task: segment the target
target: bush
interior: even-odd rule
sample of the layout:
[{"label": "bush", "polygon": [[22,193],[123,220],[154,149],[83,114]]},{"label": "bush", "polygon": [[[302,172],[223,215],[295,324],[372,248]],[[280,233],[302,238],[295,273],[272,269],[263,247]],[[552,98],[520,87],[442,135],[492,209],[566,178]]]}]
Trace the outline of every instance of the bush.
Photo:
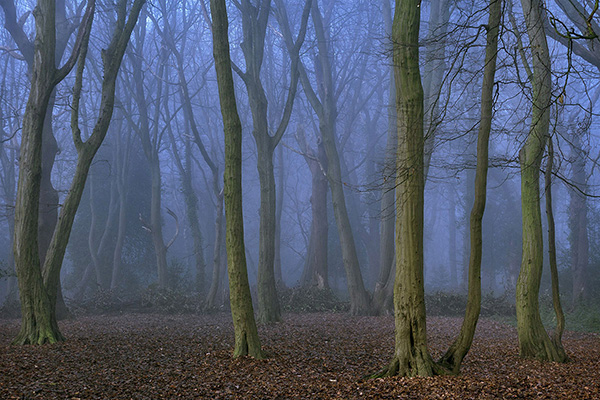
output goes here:
[{"label": "bush", "polygon": [[160,288],[156,285],[150,285],[147,289],[142,292],[140,297],[141,303],[141,307],[148,309],[149,308],[154,311],[168,313],[194,313],[201,312],[204,306],[204,299],[198,294],[192,294],[186,293],[180,290],[167,288]]},{"label": "bush", "polygon": [[[444,316],[455,316],[460,317],[464,316],[467,302],[467,296],[463,294],[451,293],[438,291],[434,293],[425,295],[427,315]],[[514,316],[516,311],[514,305],[507,300],[507,294],[497,298],[492,292],[482,296],[480,316],[484,317],[501,316]]]},{"label": "bush", "polygon": [[338,299],[331,289],[319,289],[315,287],[307,288],[296,287],[279,290],[281,306],[282,310],[288,312],[320,312],[329,311],[340,312],[349,310],[349,304]]}]

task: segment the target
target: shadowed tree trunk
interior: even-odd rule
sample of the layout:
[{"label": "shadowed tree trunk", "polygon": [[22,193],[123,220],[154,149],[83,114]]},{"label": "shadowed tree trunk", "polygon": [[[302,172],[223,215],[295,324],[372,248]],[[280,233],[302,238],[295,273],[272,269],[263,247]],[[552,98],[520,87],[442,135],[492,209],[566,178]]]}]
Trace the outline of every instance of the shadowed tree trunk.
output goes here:
[{"label": "shadowed tree trunk", "polygon": [[468,290],[467,305],[463,322],[459,335],[441,359],[439,364],[458,375],[462,361],[470,349],[473,339],[481,308],[481,272],[482,250],[482,223],[487,197],[487,181],[489,145],[489,139],[493,114],[493,94],[495,79],[498,37],[502,13],[502,0],[491,0],[489,11],[486,52],[481,100],[481,115],[477,143],[477,162],[475,174],[474,195],[474,203],[471,210],[470,221],[470,253],[468,273]]},{"label": "shadowed tree trunk", "polygon": [[[336,141],[336,122],[337,114],[335,92],[333,81],[333,73],[329,53],[329,43],[317,1],[313,1],[311,13],[317,41],[317,63],[320,67],[317,74],[319,78],[317,84],[319,95],[315,91],[310,82],[305,68],[301,62],[299,66],[300,79],[306,95],[319,120],[319,131],[321,136],[323,147],[327,157],[327,168],[325,172],[331,191],[333,207],[337,228],[340,239],[340,244],[350,300],[350,313],[354,315],[365,315],[371,313],[370,297],[364,286],[357,254],[355,241],[347,209],[342,178],[341,166]],[[281,19],[279,21],[288,51],[292,53],[293,44],[289,24]]]},{"label": "shadowed tree trunk", "polygon": [[573,279],[571,306],[574,307],[583,302],[587,296],[587,287],[589,255],[588,221],[587,212],[588,207],[587,200],[587,196],[580,192],[586,192],[587,188],[586,163],[586,152],[581,148],[582,144],[581,137],[582,132],[578,131],[573,134],[571,144],[572,176],[572,180],[579,190],[570,190],[569,213],[570,247],[571,245],[571,266]]},{"label": "shadowed tree trunk", "polygon": [[[275,273],[274,269],[275,255],[276,211],[276,190],[273,163],[273,154],[285,131],[289,122],[296,93],[298,81],[299,50],[304,40],[311,0],[307,1],[303,12],[300,32],[291,52],[291,82],[281,120],[275,132],[271,136],[268,118],[268,102],[261,78],[261,73],[264,55],[266,29],[271,8],[271,0],[260,0],[255,7],[249,0],[242,0],[239,6],[242,16],[243,40],[241,45],[244,55],[246,71],[242,72],[238,67],[236,71],[246,84],[253,123],[253,134],[257,148],[257,165],[260,187],[259,257],[258,266],[258,319],[262,322],[275,322],[281,319],[279,302],[277,296]],[[277,10],[279,14],[286,13],[285,7]]]},{"label": "shadowed tree trunk", "polygon": [[568,360],[562,344],[562,337],[564,330],[565,322],[565,318],[562,307],[560,297],[558,268],[557,266],[555,222],[553,212],[552,189],[552,179],[554,156],[553,139],[549,136],[548,143],[548,159],[545,174],[545,185],[546,207],[547,221],[548,225],[549,261],[551,273],[551,279],[553,306],[557,321],[556,328],[551,338],[552,342],[556,348],[557,354],[566,361]]},{"label": "shadowed tree trunk", "polygon": [[[20,344],[35,344],[52,343],[64,339],[56,324],[55,309],[61,268],[72,225],[84,188],[90,165],[107,132],[113,109],[116,78],[129,37],[144,1],[136,1],[132,7],[127,22],[126,1],[117,4],[117,19],[115,32],[109,47],[103,52],[104,76],[102,84],[102,98],[99,117],[89,138],[83,142],[79,126],[79,102],[82,89],[83,71],[94,10],[94,2],[89,3],[71,56],[64,66],[59,69],[55,68],[55,41],[54,2],[50,0],[40,0],[34,12],[36,19],[35,61],[32,78],[32,86],[24,119],[21,152],[21,164],[15,211],[15,242],[14,247],[22,306],[22,327],[13,343]],[[38,214],[41,174],[42,134],[45,114],[49,99],[55,87],[69,72],[75,64],[79,60],[73,96],[71,128],[78,159],[70,189],[63,203],[42,268],[38,250]]]},{"label": "shadowed tree trunk", "polygon": [[241,149],[242,135],[242,128],[237,109],[229,50],[228,29],[228,20],[225,0],[211,0],[210,5],[212,17],[213,49],[221,109],[224,124],[225,150],[224,196],[226,223],[226,243],[231,309],[234,327],[235,345],[233,356],[237,357],[247,355],[257,358],[264,358],[261,347],[255,321],[247,273],[245,252],[242,207],[242,153]]},{"label": "shadowed tree trunk", "polygon": [[297,131],[296,138],[303,156],[309,167],[311,174],[311,186],[312,190],[310,199],[312,215],[308,249],[301,281],[302,287],[307,288],[315,287],[320,290],[329,289],[328,268],[328,261],[327,257],[328,247],[328,222],[327,201],[328,185],[325,173],[327,166],[327,159],[321,140],[317,145],[317,150],[312,149],[308,145],[303,127],[299,126]]},{"label": "shadowed tree trunk", "polygon": [[436,365],[428,351],[427,344],[424,293],[423,260],[424,176],[424,127],[423,90],[419,68],[419,51],[418,47],[420,16],[420,0],[396,0],[392,34],[394,68],[397,100],[398,136],[396,191],[396,274],[394,291],[395,321],[395,350],[390,364],[375,376],[431,376],[435,374],[443,373],[443,369]]},{"label": "shadowed tree trunk", "polygon": [[[395,179],[396,175],[395,164],[397,141],[396,114],[396,98],[393,66],[390,66],[390,85],[388,119],[388,131],[385,152],[381,201],[380,248],[380,266],[379,275],[375,284],[373,296],[373,308],[375,314],[380,315],[388,312],[391,313],[393,309],[393,284],[395,275],[394,244],[395,222]],[[391,37],[392,29],[392,13],[389,0],[382,0],[383,17],[386,35]]]},{"label": "shadowed tree trunk", "polygon": [[521,176],[521,193],[523,240],[521,268],[517,282],[516,297],[517,325],[520,353],[524,357],[530,357],[542,360],[565,361],[564,355],[560,354],[548,335],[542,323],[539,311],[539,293],[543,263],[543,240],[540,204],[540,168],[549,128],[549,122],[551,98],[551,68],[549,51],[543,25],[543,6],[540,0],[521,0],[526,21],[528,34],[532,49],[532,75],[531,79],[533,95],[532,113],[530,130],[526,140],[519,153]]}]

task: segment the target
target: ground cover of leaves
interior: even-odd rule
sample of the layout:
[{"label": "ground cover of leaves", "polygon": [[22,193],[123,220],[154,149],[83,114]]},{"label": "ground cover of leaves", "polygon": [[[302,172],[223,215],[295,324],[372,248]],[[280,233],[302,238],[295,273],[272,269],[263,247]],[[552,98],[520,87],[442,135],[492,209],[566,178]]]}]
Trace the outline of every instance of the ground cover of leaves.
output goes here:
[{"label": "ground cover of leaves", "polygon": [[[546,363],[519,358],[515,328],[493,320],[481,320],[472,349],[464,362],[461,375],[456,377],[362,379],[366,374],[375,372],[387,364],[393,351],[393,317],[354,317],[341,313],[285,314],[283,322],[259,327],[263,347],[271,356],[263,361],[247,358],[232,360],[233,332],[230,315],[224,313],[212,315],[178,315],[139,314],[83,317],[60,322],[61,330],[68,339],[65,343],[38,347],[9,345],[19,326],[19,320],[0,320],[0,399],[208,399],[393,399],[600,399],[600,337],[595,334],[565,333],[564,344],[572,361],[566,364]],[[437,358],[445,350],[460,326],[460,318],[428,318],[429,339],[432,355]]]}]

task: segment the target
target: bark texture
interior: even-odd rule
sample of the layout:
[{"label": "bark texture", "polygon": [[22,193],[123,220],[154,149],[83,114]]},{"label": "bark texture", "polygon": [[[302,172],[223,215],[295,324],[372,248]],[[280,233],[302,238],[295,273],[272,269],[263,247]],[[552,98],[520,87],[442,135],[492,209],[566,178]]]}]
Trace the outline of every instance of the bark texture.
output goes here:
[{"label": "bark texture", "polygon": [[521,193],[523,242],[521,268],[517,282],[516,297],[517,327],[519,340],[520,354],[524,357],[536,358],[542,360],[565,361],[550,339],[542,323],[539,311],[539,293],[543,263],[543,240],[540,204],[540,168],[548,133],[551,101],[551,67],[548,47],[543,25],[543,6],[541,0],[522,0],[529,38],[532,49],[532,81],[533,99],[530,131],[524,144],[519,153],[521,176]]},{"label": "bark texture", "polygon": [[234,357],[249,355],[256,358],[264,358],[257,331],[248,280],[245,254],[242,203],[242,154],[241,150],[242,128],[237,109],[229,49],[227,12],[225,0],[211,0],[210,5],[212,17],[213,49],[221,109],[224,124],[225,144],[225,158],[224,195],[226,223],[226,246],[227,250],[231,308],[234,327],[235,340]]},{"label": "bark texture", "polygon": [[418,47],[420,16],[420,0],[397,0],[392,31],[393,49],[393,58],[397,99],[398,139],[396,190],[396,274],[394,291],[395,319],[395,346],[394,355],[389,365],[379,375],[391,376],[396,375],[409,377],[438,375],[444,371],[433,361],[427,347],[423,270],[424,166],[423,90],[419,68],[419,52]]},{"label": "bark texture", "polygon": [[474,196],[474,203],[471,210],[470,221],[470,253],[468,273],[468,294],[466,311],[459,335],[441,359],[439,363],[455,374],[459,372],[462,361],[471,347],[481,308],[481,272],[482,250],[482,223],[487,197],[487,183],[489,144],[489,139],[493,114],[493,94],[495,79],[498,37],[502,13],[503,0],[491,0],[490,5],[485,62],[481,101],[481,120],[478,133],[477,146],[477,163],[475,175]]}]

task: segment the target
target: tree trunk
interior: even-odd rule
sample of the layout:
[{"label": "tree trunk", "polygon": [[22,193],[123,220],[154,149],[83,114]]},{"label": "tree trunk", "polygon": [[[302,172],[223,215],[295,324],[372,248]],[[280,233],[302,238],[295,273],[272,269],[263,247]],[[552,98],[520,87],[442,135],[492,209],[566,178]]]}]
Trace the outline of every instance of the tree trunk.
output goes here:
[{"label": "tree trunk", "polygon": [[498,36],[502,13],[502,0],[491,0],[489,12],[486,52],[481,100],[481,116],[477,144],[477,160],[474,189],[474,202],[471,210],[470,221],[470,253],[468,273],[468,294],[466,311],[459,335],[441,359],[439,363],[453,373],[458,375],[462,361],[470,349],[480,313],[481,303],[481,271],[482,249],[482,223],[487,197],[487,179],[489,156],[489,142],[493,113],[493,93],[495,81]]},{"label": "tree trunk", "polygon": [[234,327],[235,342],[234,357],[249,355],[256,358],[264,358],[257,331],[248,280],[245,253],[242,207],[242,154],[241,150],[242,128],[236,106],[234,84],[231,69],[231,62],[229,53],[228,22],[225,0],[211,0],[210,5],[212,17],[213,49],[221,109],[224,124],[225,144],[225,159],[224,192],[226,224],[226,242],[228,266],[231,309]]},{"label": "tree trunk", "polygon": [[[269,143],[262,143],[254,134],[257,140],[258,158],[258,167],[260,187],[260,210],[258,280],[258,320],[265,323],[280,321],[281,317],[279,302],[277,295],[274,267],[275,249],[275,236],[276,220],[275,216],[276,198],[276,192],[273,168],[273,152]],[[269,132],[264,132],[267,136]]]},{"label": "tree trunk", "polygon": [[[586,196],[577,190],[570,190],[569,213],[570,247],[572,279],[572,291],[571,306],[575,307],[585,301],[587,294],[587,287],[589,255],[588,221],[587,214],[588,205]],[[579,131],[572,136],[571,146],[572,172],[572,180],[579,190],[583,192],[587,191],[586,160],[586,154],[581,148],[582,145]]]},{"label": "tree trunk", "polygon": [[168,270],[166,254],[167,250],[164,241],[162,232],[161,195],[162,184],[160,166],[158,159],[158,155],[150,161],[151,165],[150,167],[151,173],[151,196],[150,219],[150,225],[152,241],[154,246],[155,254],[157,265],[157,271],[158,287],[165,289],[168,285]]},{"label": "tree trunk", "polygon": [[309,242],[301,284],[305,288],[315,287],[320,290],[329,289],[328,264],[328,220],[327,203],[328,183],[324,172],[327,167],[327,159],[322,144],[319,143],[316,152],[308,147],[304,132],[299,130],[297,137],[305,160],[309,166],[311,174],[311,184],[312,190],[310,199],[311,207],[311,226]]},{"label": "tree trunk", "polygon": [[283,278],[281,254],[281,225],[283,206],[285,175],[283,155],[283,151],[281,146],[279,146],[277,152],[278,169],[277,182],[276,207],[275,220],[275,248],[274,269],[276,284],[278,288],[285,288],[285,283]]},{"label": "tree trunk", "polygon": [[533,54],[533,75],[532,79],[533,101],[530,131],[524,144],[519,153],[521,176],[521,191],[523,242],[521,268],[517,282],[516,296],[517,328],[521,356],[536,358],[542,360],[565,361],[551,341],[542,323],[539,311],[539,292],[543,263],[543,238],[540,206],[539,173],[549,127],[551,96],[551,68],[549,52],[543,26],[543,6],[540,0],[522,0],[522,4]]},{"label": "tree trunk", "polygon": [[224,238],[224,232],[225,226],[223,219],[223,195],[218,193],[216,201],[216,208],[215,215],[216,213],[215,226],[215,240],[213,249],[212,275],[210,288],[206,300],[206,309],[210,310],[216,308],[217,295],[221,287],[222,275],[223,264],[221,255],[222,251],[222,245]]},{"label": "tree trunk", "polygon": [[548,159],[545,174],[545,184],[546,210],[548,227],[549,259],[551,274],[551,281],[553,305],[557,322],[556,328],[551,338],[556,350],[560,357],[566,361],[568,360],[562,344],[562,337],[564,330],[565,322],[565,318],[562,307],[560,297],[558,269],[557,264],[555,223],[553,211],[552,192],[552,177],[554,157],[553,141],[551,136],[548,141]]},{"label": "tree trunk", "polygon": [[[15,243],[14,248],[21,293],[22,313],[22,327],[14,342],[18,344],[34,344],[51,343],[63,340],[56,323],[55,310],[60,272],[73,222],[81,199],[90,165],[107,132],[114,105],[115,82],[125,48],[144,1],[136,0],[130,10],[130,16],[126,23],[125,1],[118,4],[120,10],[116,25],[122,29],[116,30],[109,47],[104,51],[104,78],[102,84],[102,98],[99,116],[89,139],[83,143],[78,121],[79,102],[82,88],[83,70],[94,10],[94,2],[89,3],[71,56],[65,65],[59,69],[54,68],[55,45],[54,2],[45,0],[40,0],[34,12],[36,19],[36,60],[28,104],[24,118],[21,152],[21,163],[15,213]],[[71,128],[78,157],[74,177],[62,207],[42,268],[38,251],[38,214],[41,173],[42,134],[45,111],[54,86],[66,76],[75,64],[79,60],[73,95]]]},{"label": "tree trunk", "polygon": [[22,326],[13,343],[18,344],[34,344],[53,343],[64,340],[56,322],[55,308],[46,289],[42,276],[40,250],[39,218],[42,176],[42,149],[44,124],[51,96],[58,82],[55,61],[56,40],[55,11],[55,3],[50,0],[39,0],[34,10],[36,29],[36,36],[34,47],[35,61],[32,67],[31,87],[22,125],[22,136],[19,163],[19,175],[15,208],[15,237],[13,247],[21,301]]},{"label": "tree trunk", "polygon": [[442,372],[432,359],[427,348],[423,269],[424,168],[423,105],[423,90],[420,77],[418,42],[420,19],[420,0],[396,0],[392,37],[397,100],[398,138],[396,192],[396,274],[394,292],[395,318],[395,350],[391,363],[378,375],[391,376],[430,376]]}]

